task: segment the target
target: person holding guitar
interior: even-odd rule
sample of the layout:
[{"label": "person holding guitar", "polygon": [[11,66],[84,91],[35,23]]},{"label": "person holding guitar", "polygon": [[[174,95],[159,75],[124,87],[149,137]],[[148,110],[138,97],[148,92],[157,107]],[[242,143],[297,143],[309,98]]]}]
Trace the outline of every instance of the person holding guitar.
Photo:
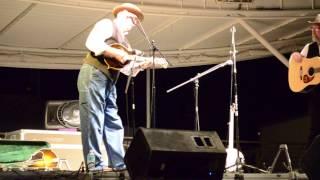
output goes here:
[{"label": "person holding guitar", "polygon": [[[125,68],[131,62],[133,57],[141,55],[141,51],[132,49],[126,37],[132,28],[143,20],[144,16],[140,8],[133,4],[129,3],[124,3],[115,7],[112,12],[115,18],[113,20],[109,19],[103,19],[97,22],[89,34],[85,45],[89,51],[84,60],[78,76],[79,107],[82,137],[83,153],[86,166],[88,168],[87,160],[86,158],[90,150],[94,152],[95,156],[95,162],[94,167],[88,170],[114,171],[127,169],[124,163],[124,151],[123,144],[124,132],[122,122],[118,112],[118,108],[116,102],[117,95],[116,88],[116,82],[120,72],[124,69],[135,72],[123,73],[136,75],[139,70],[147,68],[151,66],[150,61],[143,61],[138,64],[137,68]],[[108,156],[108,164],[103,160],[99,146],[99,142],[103,142]],[[164,65],[166,68],[166,61]]]},{"label": "person holding guitar", "polygon": [[[320,87],[319,85],[320,81],[320,77],[318,71],[320,64],[320,14],[318,14],[314,21],[309,21],[311,26],[312,36],[312,42],[305,45],[301,52],[296,52],[292,53],[290,58],[289,65],[289,84],[292,91],[297,92],[306,92],[309,97],[309,115],[311,119],[310,130],[308,141],[306,145],[306,151],[302,158],[302,169],[304,169],[310,179],[315,179],[315,176],[320,178],[319,173],[320,172],[319,161],[317,166],[306,159],[311,159],[315,162],[319,160],[320,156],[319,155],[310,157],[310,148],[314,141],[316,137],[320,135]],[[315,168],[311,170],[310,167]],[[314,175],[316,171],[318,174]],[[314,160],[317,158],[318,160]]]},{"label": "person holding guitar", "polygon": [[[302,77],[302,82],[306,83],[310,80],[317,76],[316,64],[315,64],[313,70],[311,70],[312,65],[303,65],[309,62],[309,64],[313,63],[317,63],[319,60],[320,52],[319,54],[320,44],[320,14],[318,14],[314,21],[308,21],[311,25],[312,37],[313,42],[309,43],[303,48],[301,52],[295,52],[291,54],[289,66],[289,85],[294,87],[299,85],[293,85],[294,83],[298,84],[292,80],[291,85],[290,84],[290,78],[295,75],[290,76],[290,70],[296,69],[301,69],[294,72],[300,76],[302,72],[298,72],[303,68],[306,69],[308,77]],[[310,144],[316,135],[320,135],[320,92],[319,81],[318,83],[310,84],[304,86],[299,89],[299,91],[303,91],[307,92],[310,96],[310,110],[311,120],[312,124],[308,144]],[[293,90],[295,88],[290,88]]]}]

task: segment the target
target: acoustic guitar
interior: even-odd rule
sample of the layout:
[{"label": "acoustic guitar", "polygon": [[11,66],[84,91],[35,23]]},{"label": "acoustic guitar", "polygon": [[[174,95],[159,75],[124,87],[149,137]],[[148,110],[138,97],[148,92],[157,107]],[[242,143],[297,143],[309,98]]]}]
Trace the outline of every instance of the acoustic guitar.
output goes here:
[{"label": "acoustic guitar", "polygon": [[305,58],[303,57],[301,62],[297,62],[294,58],[294,56],[291,56],[289,60],[289,64],[288,79],[290,89],[294,92],[300,92],[306,90],[307,87],[310,87],[316,85],[320,83],[320,73],[319,75],[320,69],[320,57],[309,58]]},{"label": "acoustic guitar", "polygon": [[143,64],[147,64],[147,63],[151,64],[155,66],[155,68],[166,68],[168,67],[168,63],[165,58],[151,57],[147,57],[135,55],[135,51],[127,48],[121,44],[117,43],[114,43],[110,45],[111,47],[119,49],[123,51],[127,54],[128,59],[123,63],[118,59],[113,57],[104,57],[104,61],[105,63],[108,67],[108,69],[119,70],[120,70],[126,66],[130,66],[131,68],[130,63],[132,66],[133,62],[135,64],[134,67],[138,68],[142,66]]},{"label": "acoustic guitar", "polygon": [[37,150],[28,160],[21,162],[17,162],[5,164],[1,164],[0,167],[0,172],[1,170],[2,169],[13,168],[21,168],[25,170],[50,170],[59,169],[59,159],[55,153],[50,149],[45,148],[43,149]]},{"label": "acoustic guitar", "polygon": [[27,162],[28,169],[51,169],[58,168],[59,159],[53,151],[49,149],[40,149],[40,150],[33,154],[32,156]]}]

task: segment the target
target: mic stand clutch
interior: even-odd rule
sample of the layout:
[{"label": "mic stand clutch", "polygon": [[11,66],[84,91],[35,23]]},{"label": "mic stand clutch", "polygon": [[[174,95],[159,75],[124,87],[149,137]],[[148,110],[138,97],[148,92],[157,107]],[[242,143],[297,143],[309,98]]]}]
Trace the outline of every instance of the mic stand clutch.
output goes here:
[{"label": "mic stand clutch", "polygon": [[198,110],[198,96],[199,80],[201,77],[206,75],[218,69],[227,65],[231,65],[232,63],[232,61],[230,60],[228,60],[224,62],[212,67],[209,69],[201,73],[198,73],[197,75],[190,79],[168,90],[165,92],[169,93],[191,82],[194,82],[195,85],[194,88],[195,108],[195,130],[200,131],[199,115]]}]

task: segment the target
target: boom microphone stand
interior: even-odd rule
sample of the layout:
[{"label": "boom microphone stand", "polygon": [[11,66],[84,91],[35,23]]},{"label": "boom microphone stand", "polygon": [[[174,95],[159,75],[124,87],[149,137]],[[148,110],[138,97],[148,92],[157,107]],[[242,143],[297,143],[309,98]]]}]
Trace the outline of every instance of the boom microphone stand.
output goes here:
[{"label": "boom microphone stand", "polygon": [[165,92],[169,93],[191,82],[194,82],[195,85],[194,88],[195,108],[195,130],[198,131],[200,130],[198,108],[198,96],[199,80],[201,77],[206,75],[218,69],[227,65],[231,65],[232,63],[232,61],[230,60],[228,60],[224,62],[212,67],[209,69],[201,73],[198,73],[197,75],[190,79],[168,90]]},{"label": "boom microphone stand", "polygon": [[156,97],[155,99],[156,91],[156,85],[155,63],[155,52],[158,51],[161,57],[165,58],[164,56],[158,48],[156,47],[155,42],[153,39],[151,42],[145,31],[139,19],[137,18],[136,17],[133,21],[136,26],[137,26],[139,30],[143,35],[148,43],[149,47],[152,52],[153,65],[152,72],[152,80],[151,87],[152,85],[151,92],[151,109],[150,107],[151,113],[151,127],[155,128],[156,126],[156,110],[155,112],[156,106]]}]

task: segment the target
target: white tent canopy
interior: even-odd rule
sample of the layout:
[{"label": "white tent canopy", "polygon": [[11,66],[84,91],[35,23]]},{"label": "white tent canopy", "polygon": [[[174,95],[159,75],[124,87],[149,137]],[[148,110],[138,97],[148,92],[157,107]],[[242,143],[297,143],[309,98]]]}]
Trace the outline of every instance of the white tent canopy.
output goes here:
[{"label": "white tent canopy", "polygon": [[[145,12],[145,19],[142,24],[150,39],[155,41],[157,46],[167,58],[170,63],[171,67],[177,67],[194,66],[208,64],[216,64],[230,59],[231,34],[230,29],[233,25],[236,29],[235,38],[237,52],[237,60],[248,60],[273,55],[277,57],[283,64],[287,65],[287,59],[281,54],[299,50],[308,42],[311,41],[308,20],[312,20],[319,12],[320,0],[310,0],[306,1],[296,0],[253,0],[253,2],[241,0],[144,0],[127,0],[138,5]],[[112,18],[111,8],[125,1],[89,0],[0,0],[0,66],[7,67],[41,68],[48,69],[78,69],[86,52],[85,39],[95,22],[103,18]],[[138,30],[134,30],[129,36],[133,48],[149,51],[147,42]]]}]

